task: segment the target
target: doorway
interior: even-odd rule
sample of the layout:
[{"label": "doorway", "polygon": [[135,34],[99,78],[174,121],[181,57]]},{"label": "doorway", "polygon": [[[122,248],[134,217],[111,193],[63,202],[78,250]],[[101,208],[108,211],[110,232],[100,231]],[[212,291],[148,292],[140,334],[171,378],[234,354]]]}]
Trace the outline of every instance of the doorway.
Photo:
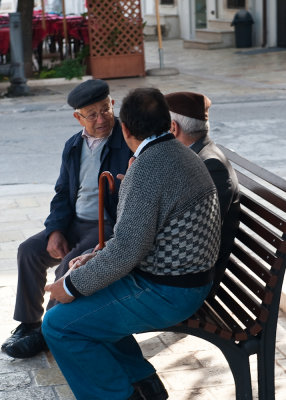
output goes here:
[{"label": "doorway", "polygon": [[196,29],[203,29],[207,27],[207,22],[206,13],[207,15],[206,8],[206,0],[196,0],[195,4],[196,14],[196,19],[195,17],[196,23]]},{"label": "doorway", "polygon": [[285,0],[277,0],[277,46],[280,47],[286,47],[286,4]]}]

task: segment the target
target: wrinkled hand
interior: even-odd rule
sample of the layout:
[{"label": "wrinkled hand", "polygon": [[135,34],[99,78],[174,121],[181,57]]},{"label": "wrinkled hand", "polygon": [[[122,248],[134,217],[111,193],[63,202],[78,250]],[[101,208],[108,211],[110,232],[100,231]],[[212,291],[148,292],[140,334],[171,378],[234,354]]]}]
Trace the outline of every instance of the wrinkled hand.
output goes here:
[{"label": "wrinkled hand", "polygon": [[[95,246],[95,247],[92,252],[92,254],[96,255],[96,252],[100,250],[102,250],[102,249],[99,243]],[[107,246],[106,245],[106,242],[104,242],[104,246],[103,247]]]},{"label": "wrinkled hand", "polygon": [[75,267],[71,267],[65,274],[65,275],[55,282],[51,284],[46,285],[44,289],[45,289],[46,292],[50,292],[50,299],[56,299],[58,302],[63,303],[68,303],[72,302],[75,298],[74,296],[71,296],[67,294],[64,288],[63,283],[66,277],[75,269],[77,269]]},{"label": "wrinkled hand", "polygon": [[57,259],[62,259],[69,253],[69,249],[68,242],[60,231],[55,231],[50,234],[47,246],[47,250],[50,256]]},{"label": "wrinkled hand", "polygon": [[87,253],[89,254],[84,254],[77,257],[76,257],[69,262],[69,267],[70,269],[74,269],[78,268],[83,265],[97,254],[95,253]]},{"label": "wrinkled hand", "polygon": [[63,286],[63,282],[65,278],[66,275],[65,275],[55,282],[51,284],[49,284],[45,286],[45,290],[46,292],[50,292],[50,299],[56,299],[58,302],[63,303],[68,303],[72,302],[75,298],[75,297],[68,295],[65,291]]}]

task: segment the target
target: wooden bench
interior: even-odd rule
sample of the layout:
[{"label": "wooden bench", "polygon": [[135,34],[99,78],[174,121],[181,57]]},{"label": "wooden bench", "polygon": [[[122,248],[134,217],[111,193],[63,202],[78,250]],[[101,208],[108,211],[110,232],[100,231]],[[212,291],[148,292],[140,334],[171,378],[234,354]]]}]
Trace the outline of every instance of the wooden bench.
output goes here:
[{"label": "wooden bench", "polygon": [[280,299],[286,262],[286,181],[279,177],[241,157],[223,146],[219,146],[232,163],[237,173],[240,185],[241,195],[241,202],[240,223],[235,242],[224,276],[214,296],[208,298],[195,315],[178,325],[165,329],[166,331],[187,333],[209,341],[219,348],[225,356],[234,377],[237,400],[252,400],[252,390],[249,355],[257,354],[258,384],[259,400],[275,400],[274,370],[276,333]]}]

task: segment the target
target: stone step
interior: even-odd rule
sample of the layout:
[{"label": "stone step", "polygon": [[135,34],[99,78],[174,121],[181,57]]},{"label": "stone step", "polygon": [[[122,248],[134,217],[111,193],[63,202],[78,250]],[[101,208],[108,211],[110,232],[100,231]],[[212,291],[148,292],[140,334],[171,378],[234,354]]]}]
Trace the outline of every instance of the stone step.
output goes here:
[{"label": "stone step", "polygon": [[196,29],[196,39],[201,40],[203,40],[215,42],[221,42],[222,40],[222,35],[221,31],[217,30],[201,29]]},{"label": "stone step", "polygon": [[223,42],[228,46],[226,47],[230,47],[235,44],[234,43],[234,32],[230,30],[224,30],[204,29],[197,29],[196,32],[196,39],[203,40],[205,40],[215,42]]},{"label": "stone step", "polygon": [[222,48],[226,47],[224,43],[223,42],[219,42],[207,40],[199,39],[195,39],[191,40],[184,40],[183,43],[183,48],[187,49],[191,48],[196,49],[200,49],[209,50]]},{"label": "stone step", "polygon": [[231,20],[228,20],[217,19],[213,20],[208,20],[208,28],[210,29],[227,30],[234,30],[234,27],[231,26]]}]

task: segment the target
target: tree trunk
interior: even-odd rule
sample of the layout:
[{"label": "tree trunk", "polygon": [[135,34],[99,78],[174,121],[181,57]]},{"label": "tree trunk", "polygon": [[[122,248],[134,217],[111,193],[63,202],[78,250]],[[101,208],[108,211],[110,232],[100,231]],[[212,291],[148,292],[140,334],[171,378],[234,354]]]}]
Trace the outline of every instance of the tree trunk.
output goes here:
[{"label": "tree trunk", "polygon": [[25,74],[26,78],[31,77],[33,73],[32,68],[32,55],[33,51],[32,46],[32,20],[33,14],[34,0],[18,0],[17,11],[21,13],[21,20],[22,30],[23,42],[24,60],[24,64]]}]

